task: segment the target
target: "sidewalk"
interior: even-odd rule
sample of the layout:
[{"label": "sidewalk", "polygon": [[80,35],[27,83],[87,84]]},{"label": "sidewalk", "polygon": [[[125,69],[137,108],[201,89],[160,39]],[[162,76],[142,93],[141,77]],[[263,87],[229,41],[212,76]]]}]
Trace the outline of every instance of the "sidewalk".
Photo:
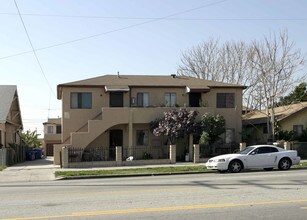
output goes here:
[{"label": "sidewalk", "polygon": [[[153,167],[167,167],[190,166],[204,166],[204,163],[181,162],[174,164],[149,165],[133,166],[108,167],[103,167],[81,168],[69,168],[63,169],[58,165],[53,165],[53,157],[46,157],[48,158],[33,160],[35,161],[26,161],[22,163],[9,167],[0,172],[0,183],[25,182],[47,181],[51,181],[56,180],[54,173],[56,171],[69,171],[92,170],[107,170],[128,169],[146,168]],[[307,162],[307,160],[301,160],[301,162]],[[124,175],[117,175],[120,176],[126,176]]]},{"label": "sidewalk", "polygon": [[60,169],[60,166],[57,166],[53,164],[53,157],[46,157],[48,158],[34,160],[32,161],[27,161],[8,167],[2,171],[0,173],[0,183],[17,182],[27,182],[42,181],[46,181],[55,180],[54,173],[57,169]]},{"label": "sidewalk", "polygon": [[164,167],[187,166],[204,166],[204,163],[199,163],[195,164],[192,162],[185,162],[174,164],[149,165],[135,166],[106,167],[79,168],[69,168],[63,169],[58,165],[53,165],[53,157],[47,157],[47,158],[30,161],[26,161],[7,168],[0,172],[0,183],[25,182],[47,181],[51,181],[56,180],[54,173],[56,171],[69,171],[92,170],[105,170],[128,169],[147,168],[152,167]]}]

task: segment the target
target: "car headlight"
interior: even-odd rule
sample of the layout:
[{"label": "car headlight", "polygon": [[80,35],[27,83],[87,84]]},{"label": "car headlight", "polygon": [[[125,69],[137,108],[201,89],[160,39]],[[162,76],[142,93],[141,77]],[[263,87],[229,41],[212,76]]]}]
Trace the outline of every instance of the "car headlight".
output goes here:
[{"label": "car headlight", "polygon": [[225,162],[225,159],[218,159],[216,160],[214,161],[216,162]]}]

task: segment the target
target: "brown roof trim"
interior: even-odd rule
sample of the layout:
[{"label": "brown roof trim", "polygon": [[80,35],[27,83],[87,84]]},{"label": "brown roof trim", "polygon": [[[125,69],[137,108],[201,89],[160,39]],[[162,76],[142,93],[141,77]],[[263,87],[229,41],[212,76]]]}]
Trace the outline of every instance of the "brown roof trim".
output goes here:
[{"label": "brown roof trim", "polygon": [[104,90],[105,85],[73,85],[59,84],[57,87],[57,99],[59,99],[59,101],[62,97],[62,89],[63,87],[70,88],[77,88],[75,87],[82,88],[103,88]]},{"label": "brown roof trim", "polygon": [[218,86],[207,86],[210,88],[232,88],[245,89],[249,87],[246,86],[230,86],[232,85],[228,86],[220,86],[216,85]]}]

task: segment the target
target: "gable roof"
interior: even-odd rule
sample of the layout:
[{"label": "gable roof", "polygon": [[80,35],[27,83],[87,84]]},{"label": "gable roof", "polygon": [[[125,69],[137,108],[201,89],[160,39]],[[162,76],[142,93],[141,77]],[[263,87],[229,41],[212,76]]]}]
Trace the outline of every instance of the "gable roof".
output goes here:
[{"label": "gable roof", "polygon": [[[13,103],[14,103],[16,96],[17,98],[17,100],[15,105],[17,105],[18,110],[19,112],[20,111],[17,91],[17,86],[15,85],[0,85],[0,123],[4,123],[8,122],[8,116],[11,109]],[[20,112],[19,113],[19,117],[21,128],[23,127],[22,123],[21,116]]]},{"label": "gable roof", "polygon": [[15,85],[0,85],[0,123],[4,123],[7,121],[7,117],[9,113],[14,97],[15,93],[17,90],[17,86]]},{"label": "gable roof", "polygon": [[[307,110],[307,102],[299,102],[301,103],[297,103],[285,106],[282,106],[274,108],[274,112],[276,120],[279,122],[288,118],[295,114],[296,114],[302,111]],[[243,124],[247,125],[248,124],[261,124],[266,123],[267,116],[266,111],[267,110],[263,110],[259,111],[253,111],[246,114],[242,116]],[[271,113],[271,110],[268,111]]]},{"label": "gable roof", "polygon": [[48,121],[47,122],[43,122],[43,125],[52,124],[57,125],[61,125],[61,118],[48,118]]},{"label": "gable roof", "polygon": [[57,87],[58,99],[61,99],[61,91],[63,87],[108,87],[108,88],[116,86],[121,88],[122,87],[181,87],[188,87],[189,89],[200,90],[198,89],[206,90],[210,90],[210,88],[218,87],[221,88],[239,88],[244,89],[247,87],[240,85],[236,84],[232,84],[200,79],[192,77],[180,76],[172,75],[170,76],[164,75],[106,75],[97,77],[58,85]]}]

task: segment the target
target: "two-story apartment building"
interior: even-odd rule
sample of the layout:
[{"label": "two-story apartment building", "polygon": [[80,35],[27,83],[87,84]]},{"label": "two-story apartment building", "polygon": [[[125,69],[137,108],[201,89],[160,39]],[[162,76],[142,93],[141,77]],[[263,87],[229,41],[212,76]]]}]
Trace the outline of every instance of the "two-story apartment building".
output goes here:
[{"label": "two-story apartment building", "polygon": [[[226,136],[227,141],[231,141],[240,142],[242,102],[242,92],[244,86],[233,84],[229,84],[205,80],[189,77],[185,77],[173,75],[167,76],[129,75],[105,75],[94,78],[57,85],[57,93],[58,99],[62,100],[62,130],[61,139],[63,144],[74,147],[91,148],[98,146],[113,149],[117,146],[122,146],[124,150],[138,146],[149,145],[157,148],[162,147],[166,144],[163,137],[156,137],[150,132],[149,123],[154,120],[162,117],[164,112],[173,108],[182,108],[193,109],[199,112],[199,119],[204,113],[209,112],[223,115],[226,120],[227,133]],[[181,141],[177,147],[177,154],[183,154],[183,149],[190,143],[187,141]]]},{"label": "two-story apartment building", "polygon": [[43,123],[44,127],[44,132],[43,149],[44,155],[49,156],[53,156],[53,152],[54,144],[61,144],[61,122],[61,118],[48,118],[48,121]]}]

